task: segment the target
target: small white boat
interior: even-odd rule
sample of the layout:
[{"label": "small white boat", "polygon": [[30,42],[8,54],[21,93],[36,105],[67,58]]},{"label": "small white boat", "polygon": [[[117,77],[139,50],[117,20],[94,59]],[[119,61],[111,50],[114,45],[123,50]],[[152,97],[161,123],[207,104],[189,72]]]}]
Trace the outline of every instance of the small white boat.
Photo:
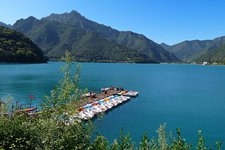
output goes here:
[{"label": "small white boat", "polygon": [[123,101],[121,97],[117,97],[115,100],[119,103],[122,103]]},{"label": "small white boat", "polygon": [[103,105],[108,109],[111,109],[112,107],[113,106],[109,105],[106,101]]},{"label": "small white boat", "polygon": [[109,98],[111,98],[109,99],[116,97],[113,95],[108,97]]},{"label": "small white boat", "polygon": [[110,101],[113,106],[117,106],[118,104],[118,103],[115,99],[111,99]]},{"label": "small white boat", "polygon": [[99,113],[93,106],[92,108],[89,109],[95,114],[93,115],[95,115]]},{"label": "small white boat", "polygon": [[136,97],[138,94],[138,92],[134,91],[130,91],[122,95],[127,96]]},{"label": "small white boat", "polygon": [[98,105],[98,106],[102,111],[106,111],[107,109],[104,105],[100,104],[102,105]]},{"label": "small white boat", "polygon": [[88,116],[82,111],[81,110],[78,114],[78,118],[80,119],[87,120],[88,118]]},{"label": "small white boat", "polygon": [[129,100],[131,98],[128,96],[121,96],[121,98],[125,101]]},{"label": "small white boat", "polygon": [[110,106],[111,109],[113,106],[113,104],[109,101],[105,103]]},{"label": "small white boat", "polygon": [[97,113],[101,113],[102,111],[98,106],[98,105],[94,106],[91,108],[97,112]]},{"label": "small white boat", "polygon": [[101,88],[101,92],[107,91],[111,89],[110,87],[105,87],[107,88]]},{"label": "small white boat", "polygon": [[86,109],[83,111],[86,116],[87,114],[88,119],[92,118],[94,115],[94,113],[88,109]]},{"label": "small white boat", "polygon": [[90,97],[96,95],[96,93],[94,92],[87,92],[89,93],[85,93],[80,96],[84,98],[86,97]]}]

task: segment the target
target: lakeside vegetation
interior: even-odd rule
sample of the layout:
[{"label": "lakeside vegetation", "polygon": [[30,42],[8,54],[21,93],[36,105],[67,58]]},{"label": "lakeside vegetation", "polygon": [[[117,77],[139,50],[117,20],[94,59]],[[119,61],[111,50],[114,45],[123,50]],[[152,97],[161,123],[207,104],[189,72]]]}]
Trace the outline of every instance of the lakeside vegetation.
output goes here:
[{"label": "lakeside vegetation", "polygon": [[[109,149],[114,150],[135,149],[146,150],[150,149],[155,150],[180,150],[195,149],[200,150],[211,149],[204,144],[204,139],[200,131],[198,134],[198,145],[192,145],[187,143],[181,135],[180,129],[177,129],[176,137],[168,136],[165,125],[161,125],[157,131],[158,135],[158,138],[149,138],[147,133],[144,134],[141,140],[136,147],[134,142],[130,136],[121,131],[119,137],[111,143],[103,136],[94,136],[94,127],[91,121],[85,122],[74,122],[73,124],[67,125],[65,123],[72,114],[76,113],[77,105],[80,101],[80,95],[84,92],[78,87],[80,67],[79,64],[74,72],[72,69],[72,64],[70,63],[72,59],[69,53],[66,53],[65,61],[66,60],[65,66],[62,69],[64,76],[59,82],[59,84],[51,91],[51,95],[45,98],[45,100],[42,106],[43,109],[41,113],[35,117],[29,117],[26,113],[15,114],[10,114],[11,103],[8,105],[1,105],[0,130],[0,148],[5,149],[78,149],[101,150]],[[212,148],[221,149],[221,143],[217,142],[215,146],[210,147]],[[9,115],[3,116],[4,113],[9,113]],[[96,137],[93,140],[92,137]]]}]

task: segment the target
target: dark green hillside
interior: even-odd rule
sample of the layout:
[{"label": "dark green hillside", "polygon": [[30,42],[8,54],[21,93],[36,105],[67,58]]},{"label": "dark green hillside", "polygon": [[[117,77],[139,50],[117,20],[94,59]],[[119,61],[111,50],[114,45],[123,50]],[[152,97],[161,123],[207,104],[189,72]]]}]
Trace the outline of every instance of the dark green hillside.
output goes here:
[{"label": "dark green hillside", "polygon": [[0,27],[0,62],[12,62],[31,63],[37,63],[46,62],[46,58],[43,55],[42,51],[28,38],[22,34],[16,31],[4,27]]},{"label": "dark green hillside", "polygon": [[[178,61],[175,55],[171,54],[159,45],[140,34],[135,33],[131,32],[121,32],[104,25],[91,21],[82,16],[76,11],[72,11],[71,13],[57,14],[53,14],[40,20],[35,19],[37,18],[31,17],[24,19],[18,20],[13,27],[18,31],[22,32],[32,39],[47,55],[52,58],[57,57],[61,57],[66,50],[75,50],[79,51],[80,56],[83,60],[84,53],[86,55],[83,51],[85,47],[91,49],[88,51],[96,51],[92,53],[99,54],[104,52],[108,53],[109,49],[113,52],[110,54],[120,56],[115,53],[122,51],[124,52],[120,55],[128,55],[129,58],[131,53],[135,53],[136,56],[143,56],[140,60],[144,58],[143,62],[149,62],[150,59],[152,63],[153,62],[169,62]],[[99,39],[94,41],[100,44],[92,43],[88,43],[94,40],[85,41],[81,41],[85,39],[83,36],[87,37],[89,33],[94,33],[91,35],[97,35],[100,37],[96,39]],[[121,57],[119,57],[109,61],[121,60]],[[103,58],[103,56],[93,56],[96,58]],[[76,45],[80,43],[86,44],[88,45]],[[86,61],[93,61],[93,59],[91,58]],[[136,62],[136,59],[130,61]],[[107,41],[105,43],[101,41]],[[103,61],[101,60],[95,60],[98,61]],[[97,52],[100,50],[102,52]],[[75,49],[80,48],[82,49]],[[112,59],[112,57],[109,58]]]},{"label": "dark green hillside", "polygon": [[158,44],[147,38],[143,35],[135,33],[129,31],[123,32],[124,31],[117,33],[113,36],[108,38],[122,45],[131,49],[135,49],[142,53],[146,54],[147,55],[153,60],[155,60],[161,62],[177,62],[178,60],[176,56],[171,53],[167,51],[161,46]]},{"label": "dark green hillside", "polygon": [[220,37],[212,40],[198,40],[186,41],[170,46],[163,43],[160,45],[162,46],[167,50],[170,52],[174,53],[178,58],[184,61],[190,62],[195,61],[200,57],[207,56],[207,54],[205,56],[204,53],[209,53],[208,52],[210,49],[210,51],[219,47],[225,44],[225,37]]},{"label": "dark green hillside", "polygon": [[195,40],[191,41],[186,41],[170,46],[163,44],[162,45],[164,48],[173,53],[180,59],[184,61],[192,61],[196,56],[197,55],[207,49],[212,45],[212,42],[208,40],[202,41],[198,40]]},{"label": "dark green hillside", "polygon": [[198,58],[197,61],[200,62],[207,61],[213,63],[225,64],[225,45],[223,45],[215,49],[210,49],[205,53]]},{"label": "dark green hillside", "polygon": [[91,61],[93,62],[98,61],[107,62],[105,61],[122,62],[129,62],[148,63],[155,63],[149,57],[144,54],[138,53],[137,51],[128,49],[124,47],[110,41],[101,37],[101,36],[95,33],[91,32],[86,34],[77,42],[77,44],[73,48],[78,51],[75,51],[74,51],[77,57],[76,58],[81,61]]}]

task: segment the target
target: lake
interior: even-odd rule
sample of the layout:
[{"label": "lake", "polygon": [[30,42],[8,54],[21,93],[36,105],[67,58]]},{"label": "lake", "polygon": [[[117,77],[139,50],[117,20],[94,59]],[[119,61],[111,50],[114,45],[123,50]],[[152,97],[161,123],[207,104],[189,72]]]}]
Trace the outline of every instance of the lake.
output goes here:
[{"label": "lake", "polygon": [[[156,131],[160,124],[166,123],[167,131],[172,131],[175,136],[175,128],[181,128],[183,137],[189,142],[196,144],[197,140],[197,132],[201,129],[207,143],[211,145],[218,140],[225,142],[225,67],[221,66],[180,65],[158,64],[137,64],[103,63],[81,63],[81,78],[80,87],[99,92],[100,88],[109,86],[122,87],[132,90],[139,91],[139,96],[105,114],[101,120],[94,120],[97,125],[97,130],[104,135],[111,141],[118,136],[120,129],[123,128],[125,132],[129,131],[134,141],[138,141],[144,132],[147,131],[151,137],[157,137]],[[60,68],[64,63],[55,62],[51,62],[47,64],[0,64],[0,98],[4,99],[9,96],[12,96],[22,104],[28,104],[28,95],[35,95],[36,99],[32,105],[38,105],[45,94],[49,94],[49,92],[62,76]]]}]

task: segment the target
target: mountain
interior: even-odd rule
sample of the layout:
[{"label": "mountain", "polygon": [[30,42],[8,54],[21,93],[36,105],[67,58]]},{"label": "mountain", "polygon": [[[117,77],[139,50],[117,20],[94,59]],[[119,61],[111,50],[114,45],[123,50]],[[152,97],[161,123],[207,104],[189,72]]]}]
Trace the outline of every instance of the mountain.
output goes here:
[{"label": "mountain", "polygon": [[211,48],[208,50],[197,59],[198,62],[202,62],[207,61],[207,62],[214,63],[225,64],[225,45],[221,45],[223,46],[219,46],[218,48]]},{"label": "mountain", "polygon": [[[124,50],[126,49],[128,55],[129,51],[132,53],[136,52],[136,55],[140,56],[144,56],[148,60],[160,62],[169,62],[178,61],[178,59],[172,54],[167,51],[161,46],[151,40],[150,40],[143,35],[135,33],[128,31],[123,31],[121,32],[112,28],[95,22],[87,19],[79,14],[78,12],[74,11],[69,13],[59,14],[52,14],[38,21],[35,17],[31,17],[17,21],[14,25],[14,29],[15,29],[27,35],[51,57],[56,57],[56,55],[51,55],[56,53],[52,51],[57,51],[58,58],[66,50],[70,49],[77,48],[77,43],[83,43],[77,41],[84,39],[83,36],[90,33],[93,33],[92,36],[97,36],[103,40],[107,41],[107,44],[111,43],[110,45],[115,47],[113,49],[119,48],[120,50],[122,47],[125,56],[126,54]],[[107,47],[104,44],[104,42],[99,42],[104,45],[97,44],[94,48],[90,46],[94,43],[90,43],[87,47],[93,51],[98,51],[100,48],[105,48],[99,51],[108,51]],[[56,42],[56,43],[49,44],[43,36],[48,36],[48,40]],[[69,33],[72,29],[73,34]],[[76,50],[81,51],[80,48]],[[79,53],[86,54],[81,52]]]},{"label": "mountain", "polygon": [[161,45],[170,52],[174,53],[178,58],[184,61],[191,61],[201,52],[207,49],[213,44],[210,43],[212,42],[208,40],[202,41],[198,40],[195,40],[191,41],[186,41],[170,46],[165,47],[165,45]]},{"label": "mountain", "polygon": [[167,43],[161,43],[160,45],[165,49],[168,51],[170,51],[170,47],[172,46],[165,44]]},{"label": "mountain", "polygon": [[[93,62],[97,61],[108,62],[106,61],[115,62],[119,62],[123,61],[128,62],[147,63],[156,63],[153,61],[146,55],[131,49],[128,49],[122,46],[108,40],[93,32],[88,32],[90,33],[85,34],[76,44],[74,47],[75,50],[78,50],[74,52],[77,60],[82,61],[89,61]],[[98,49],[97,51],[91,49]]]},{"label": "mountain", "polygon": [[178,58],[184,61],[185,61],[189,62],[198,60],[199,57],[203,57],[204,53],[207,53],[209,49],[215,49],[219,47],[224,44],[225,44],[225,37],[221,37],[211,40],[198,40],[186,41],[170,46],[163,43],[160,45],[162,46],[170,52],[174,53]]},{"label": "mountain", "polygon": [[0,26],[6,26],[6,24],[0,21]]},{"label": "mountain", "polygon": [[129,49],[103,37],[97,33],[93,32],[89,32],[85,31],[80,28],[73,25],[68,24],[64,24],[57,22],[43,19],[39,20],[33,17],[28,17],[30,18],[18,20],[14,25],[14,28],[19,31],[24,33],[28,36],[42,49],[43,49],[46,55],[53,59],[57,59],[61,58],[64,54],[66,50],[70,50],[76,56],[75,59],[77,61],[82,61],[103,62],[126,62],[149,63],[157,63],[151,60],[148,56],[137,51]]},{"label": "mountain", "polygon": [[8,25],[0,21],[0,26],[11,28],[13,26],[9,25]]},{"label": "mountain", "polygon": [[44,57],[42,52],[40,48],[39,48],[28,38],[22,34],[14,30],[1,26],[0,29],[0,62],[9,62],[28,63],[41,63],[46,62],[46,58]]}]

